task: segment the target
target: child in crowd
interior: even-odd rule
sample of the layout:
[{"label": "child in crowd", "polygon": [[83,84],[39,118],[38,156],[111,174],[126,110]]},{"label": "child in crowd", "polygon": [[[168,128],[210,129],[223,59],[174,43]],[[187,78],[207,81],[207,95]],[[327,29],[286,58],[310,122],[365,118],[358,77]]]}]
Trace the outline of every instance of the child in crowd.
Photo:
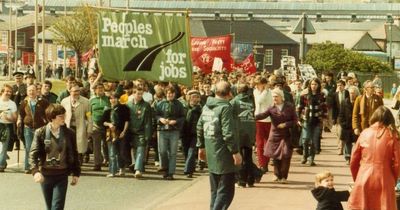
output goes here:
[{"label": "child in crowd", "polygon": [[335,192],[333,178],[334,180],[333,174],[328,171],[317,174],[316,177],[315,184],[315,188],[311,191],[315,199],[318,201],[317,210],[343,210],[343,208],[341,204],[341,201],[347,201],[350,195],[349,191],[336,191]]},{"label": "child in crowd", "polygon": [[396,94],[397,90],[397,88],[398,88],[395,82],[394,84],[393,82],[391,92],[391,96],[393,99]]}]

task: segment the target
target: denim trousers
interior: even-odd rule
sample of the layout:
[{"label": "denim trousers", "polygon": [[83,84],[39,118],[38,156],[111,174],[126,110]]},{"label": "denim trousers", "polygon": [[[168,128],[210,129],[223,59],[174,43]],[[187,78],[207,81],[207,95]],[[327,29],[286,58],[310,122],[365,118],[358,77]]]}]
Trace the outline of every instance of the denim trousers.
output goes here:
[{"label": "denim trousers", "polygon": [[173,174],[175,173],[176,165],[176,157],[178,146],[179,135],[179,131],[177,130],[170,130],[166,131],[158,131],[158,146],[160,161],[161,168],[166,169],[168,169],[168,174]]},{"label": "denim trousers", "polygon": [[42,191],[45,199],[47,210],[63,210],[64,208],[67,190],[68,184],[68,177],[66,173],[65,175],[47,176],[44,177],[44,181],[41,185]]},{"label": "denim trousers", "polygon": [[345,160],[350,160],[352,149],[353,145],[351,141],[348,141],[344,142],[344,154]]},{"label": "denim trousers", "polygon": [[135,165],[135,170],[142,172],[144,172],[144,161],[145,153],[147,146],[137,146],[136,149],[135,162],[136,160]]},{"label": "denim trousers", "polygon": [[303,127],[301,136],[303,148],[303,158],[306,159],[308,158],[310,161],[314,161],[315,155],[315,151],[320,148],[320,141],[321,127],[318,123],[317,125],[304,124]]},{"label": "denim trousers", "polygon": [[194,173],[196,165],[197,149],[196,144],[197,140],[194,136],[194,138],[184,138],[182,141],[183,148],[185,157],[185,162],[184,173],[190,174]]},{"label": "denim trousers", "polygon": [[[10,138],[6,138],[5,138],[3,142],[0,142],[0,169],[5,169],[7,164],[6,159],[7,161],[7,152],[10,140]],[[8,135],[8,137],[10,137],[10,128],[8,127],[3,127],[3,129],[7,129]]]},{"label": "denim trousers", "polygon": [[31,147],[33,141],[34,133],[35,129],[30,128],[25,126],[23,130],[24,130],[25,148],[25,157],[24,170],[30,170],[29,157],[29,155]]},{"label": "denim trousers", "polygon": [[118,161],[119,157],[119,154],[117,146],[118,146],[116,142],[112,142],[111,138],[109,141],[107,141],[109,156],[109,173],[115,175],[119,169]]},{"label": "denim trousers", "polygon": [[221,174],[222,175],[210,173],[209,176],[210,176],[211,194],[210,210],[227,210],[229,207],[234,197],[235,189],[235,173]]}]

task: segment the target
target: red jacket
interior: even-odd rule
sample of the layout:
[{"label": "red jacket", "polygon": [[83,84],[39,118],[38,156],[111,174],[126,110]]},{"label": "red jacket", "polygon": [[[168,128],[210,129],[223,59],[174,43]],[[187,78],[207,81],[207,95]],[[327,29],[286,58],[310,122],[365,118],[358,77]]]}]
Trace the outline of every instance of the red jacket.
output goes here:
[{"label": "red jacket", "polygon": [[392,133],[388,128],[382,126],[378,123],[375,123],[361,133],[359,138],[357,141],[352,153],[350,166],[353,179],[355,183],[348,202],[349,206],[349,209],[378,210],[397,210],[395,193],[394,189],[399,174],[400,150],[399,140],[397,134]]}]

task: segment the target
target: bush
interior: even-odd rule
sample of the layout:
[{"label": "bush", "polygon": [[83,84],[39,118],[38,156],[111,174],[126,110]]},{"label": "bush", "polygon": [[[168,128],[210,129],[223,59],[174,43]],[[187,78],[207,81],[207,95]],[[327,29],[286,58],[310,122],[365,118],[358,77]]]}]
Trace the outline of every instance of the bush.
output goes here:
[{"label": "bush", "polygon": [[327,43],[317,44],[313,45],[311,49],[307,52],[306,59],[306,63],[313,66],[317,73],[321,73],[325,71],[329,71],[338,72],[342,70],[349,72],[355,72],[353,71],[376,73],[391,72],[393,71],[389,65],[375,58],[356,52],[343,48],[341,44],[326,42]]}]

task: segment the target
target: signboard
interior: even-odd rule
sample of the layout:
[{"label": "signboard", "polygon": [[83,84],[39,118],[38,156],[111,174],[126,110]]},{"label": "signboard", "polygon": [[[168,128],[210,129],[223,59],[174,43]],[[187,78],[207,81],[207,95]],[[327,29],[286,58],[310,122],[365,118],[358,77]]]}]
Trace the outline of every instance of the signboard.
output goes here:
[{"label": "signboard", "polygon": [[231,50],[231,38],[230,34],[225,36],[207,37],[192,37],[191,42],[192,57],[193,65],[201,69],[205,73],[211,73],[213,64],[216,57],[220,58],[223,62],[223,69],[230,71],[231,67],[232,59],[230,54]]},{"label": "signboard", "polygon": [[148,13],[118,12],[100,11],[98,32],[99,64],[105,79],[117,81],[121,80],[142,78],[157,81],[171,81],[191,86],[192,74],[192,66],[190,57],[189,36],[189,25],[186,16],[181,14],[158,14]]},{"label": "signboard", "polygon": [[307,64],[299,64],[298,67],[299,67],[300,75],[303,81],[310,80],[308,79],[316,78],[317,76],[315,71],[311,65]]}]

